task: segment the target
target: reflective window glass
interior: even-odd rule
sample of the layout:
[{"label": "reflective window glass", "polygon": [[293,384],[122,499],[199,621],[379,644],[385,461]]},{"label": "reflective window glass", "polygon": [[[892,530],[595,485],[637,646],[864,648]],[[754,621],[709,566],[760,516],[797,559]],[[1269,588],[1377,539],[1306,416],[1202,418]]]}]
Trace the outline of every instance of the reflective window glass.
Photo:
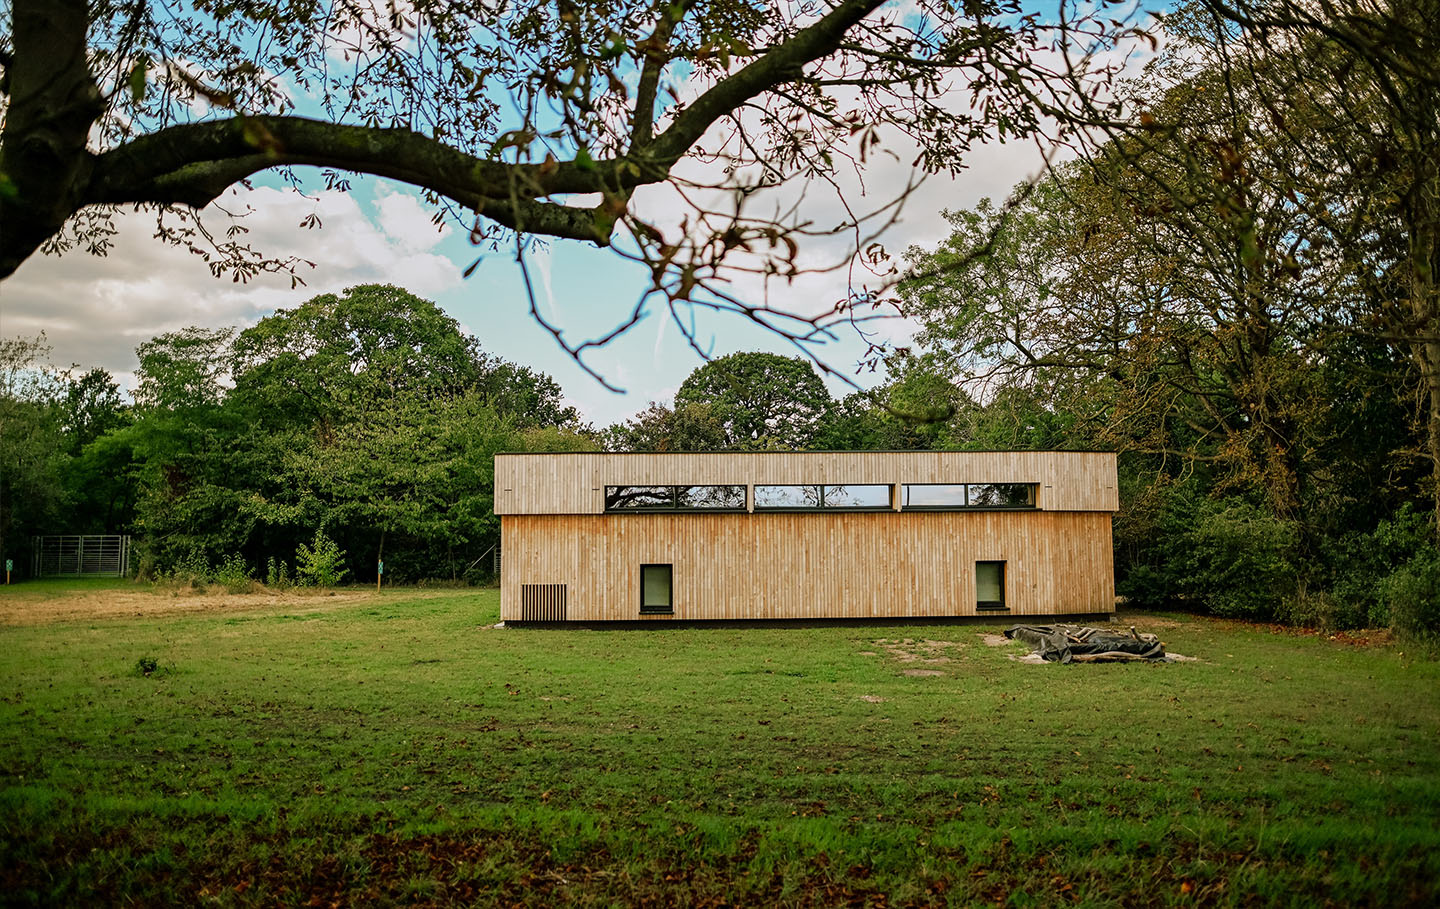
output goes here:
[{"label": "reflective window glass", "polygon": [[762,486],[756,485],[755,490],[755,508],[819,508],[821,503],[820,490],[819,485],[780,485]]},{"label": "reflective window glass", "polygon": [[744,509],[746,502],[746,488],[742,485],[706,485],[702,486],[677,486],[677,506],[682,509]]},{"label": "reflective window glass", "polygon": [[615,510],[665,508],[674,507],[674,487],[668,486],[606,486],[605,506],[606,510]]},{"label": "reflective window glass", "polygon": [[827,508],[889,508],[891,504],[891,488],[887,485],[825,485],[823,492],[823,505]]},{"label": "reflective window glass", "polygon": [[964,484],[912,484],[904,486],[904,507],[943,507],[962,508],[966,506],[965,488]]},{"label": "reflective window glass", "polygon": [[1035,501],[1034,492],[1035,484],[1000,483],[998,484],[969,484],[968,489],[968,506],[973,507],[989,507],[993,508],[1034,506]]}]

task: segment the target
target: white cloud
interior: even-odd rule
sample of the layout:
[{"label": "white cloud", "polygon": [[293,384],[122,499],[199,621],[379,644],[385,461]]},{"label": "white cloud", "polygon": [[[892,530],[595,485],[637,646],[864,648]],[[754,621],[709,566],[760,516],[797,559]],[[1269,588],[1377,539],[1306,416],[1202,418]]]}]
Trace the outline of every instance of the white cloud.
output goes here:
[{"label": "white cloud", "polygon": [[[221,201],[230,211],[254,210],[237,221],[249,230],[245,240],[258,250],[273,255],[292,255],[315,262],[314,269],[302,266],[299,273],[307,285],[292,290],[288,276],[263,275],[245,284],[214,278],[198,257],[153,238],[153,215],[128,213],[117,215],[118,236],[108,256],[101,259],[76,250],[61,256],[34,256],[0,286],[0,336],[32,335],[45,330],[56,363],[103,367],[119,375],[135,369],[134,347],[155,335],[187,326],[251,325],[277,308],[292,307],[312,296],[363,283],[393,283],[428,297],[460,285],[460,267],[432,249],[442,238],[416,201],[382,189],[378,205],[382,227],[367,217],[355,198],[340,192],[323,192],[310,198],[285,189],[261,188],[228,192]],[[207,210],[207,223],[216,234],[224,233],[224,214]],[[318,217],[322,226],[309,230],[297,226],[310,213]]]}]

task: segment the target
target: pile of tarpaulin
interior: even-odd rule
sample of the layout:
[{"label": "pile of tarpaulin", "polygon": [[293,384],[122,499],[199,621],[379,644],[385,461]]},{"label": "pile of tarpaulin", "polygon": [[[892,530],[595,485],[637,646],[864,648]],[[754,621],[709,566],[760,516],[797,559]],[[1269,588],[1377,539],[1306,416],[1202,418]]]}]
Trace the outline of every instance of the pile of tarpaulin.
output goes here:
[{"label": "pile of tarpaulin", "polygon": [[1035,654],[1047,661],[1064,663],[1083,662],[1166,661],[1166,652],[1157,635],[1137,633],[1133,626],[1127,632],[1083,626],[1067,625],[1015,625],[1004,632],[1005,637],[1030,644]]}]

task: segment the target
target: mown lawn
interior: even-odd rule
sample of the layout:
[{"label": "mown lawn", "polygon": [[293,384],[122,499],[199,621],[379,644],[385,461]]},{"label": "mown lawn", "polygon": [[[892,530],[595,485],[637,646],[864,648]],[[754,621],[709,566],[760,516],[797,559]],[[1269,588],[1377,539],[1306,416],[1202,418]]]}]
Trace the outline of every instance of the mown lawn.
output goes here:
[{"label": "mown lawn", "polygon": [[[1440,888],[1440,667],[1390,647],[1360,647],[1231,623],[1175,617],[1157,630],[1170,648],[1202,661],[1164,665],[1028,666],[978,637],[1001,626],[627,629],[499,629],[495,591],[390,592],[361,602],[328,603],[0,628],[0,900],[8,904],[276,905],[444,904],[739,905],[1123,904],[1436,905]],[[142,656],[160,664],[149,677],[135,670]]]}]

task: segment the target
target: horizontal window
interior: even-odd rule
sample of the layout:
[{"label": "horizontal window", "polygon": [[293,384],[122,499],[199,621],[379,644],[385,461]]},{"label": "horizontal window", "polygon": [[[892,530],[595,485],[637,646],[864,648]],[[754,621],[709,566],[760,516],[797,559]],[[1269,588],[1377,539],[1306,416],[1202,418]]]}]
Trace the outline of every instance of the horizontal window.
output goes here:
[{"label": "horizontal window", "polygon": [[605,510],[629,510],[642,509],[675,508],[675,488],[670,486],[606,486]]},{"label": "horizontal window", "polygon": [[701,509],[722,509],[743,510],[746,505],[746,487],[742,485],[707,485],[703,486],[677,486],[677,507],[684,509],[688,508]]},{"label": "horizontal window", "polygon": [[769,508],[819,508],[821,504],[821,487],[817,485],[756,485],[755,490],[755,505],[756,509]]},{"label": "horizontal window", "polygon": [[952,509],[971,508],[980,509],[1035,508],[1037,484],[1013,483],[991,483],[987,484],[906,484],[903,490],[903,507],[909,509]]},{"label": "horizontal window", "polygon": [[605,511],[741,510],[745,508],[745,485],[687,485],[683,486],[605,486]]},{"label": "horizontal window", "polygon": [[809,484],[805,485],[772,485],[755,487],[755,506],[757,510],[766,509],[889,509],[891,505],[891,486],[879,484],[849,485],[828,485]]},{"label": "horizontal window", "polygon": [[891,507],[891,487],[887,485],[827,485],[822,487],[822,506],[828,508],[882,508],[887,509]]},{"label": "horizontal window", "polygon": [[944,485],[940,484],[911,484],[904,486],[903,507],[908,508],[914,507],[961,508],[966,507],[965,484]]},{"label": "horizontal window", "polygon": [[967,498],[969,507],[1010,508],[1034,507],[1036,484],[1002,483],[1000,484],[967,484]]}]

